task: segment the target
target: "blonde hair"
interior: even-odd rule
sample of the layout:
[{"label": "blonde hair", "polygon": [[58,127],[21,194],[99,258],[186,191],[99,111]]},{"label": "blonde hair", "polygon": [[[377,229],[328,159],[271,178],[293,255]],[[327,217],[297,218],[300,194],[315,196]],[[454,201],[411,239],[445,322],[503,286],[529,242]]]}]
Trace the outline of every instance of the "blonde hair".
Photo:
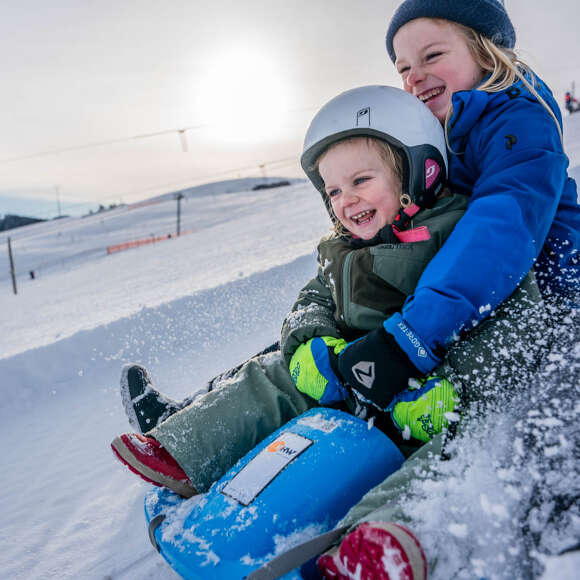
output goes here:
[{"label": "blonde hair", "polygon": [[[435,19],[442,22],[448,22],[457,28],[466,39],[467,45],[477,64],[485,71],[491,73],[488,79],[475,89],[491,93],[500,92],[512,86],[519,79],[535,97],[553,119],[556,125],[560,139],[563,143],[563,135],[557,118],[549,106],[534,87],[536,83],[535,75],[529,66],[518,57],[514,50],[496,45],[492,40],[473,29],[456,22],[446,21]],[[446,140],[449,148],[448,133],[448,123],[453,113],[452,105],[446,116],[444,126]],[[526,75],[530,77],[531,82],[526,79]]]},{"label": "blonde hair", "polygon": [[[394,174],[397,180],[398,190],[396,194],[400,196],[402,192],[403,172],[403,159],[399,151],[386,142],[378,138],[362,135],[364,136],[352,136],[333,143],[319,155],[314,164],[316,170],[318,171],[319,164],[326,154],[331,151],[337,146],[343,144],[364,141],[369,148],[376,150],[381,159],[385,164]],[[333,225],[333,231],[340,236],[350,236],[351,232],[342,224],[335,214],[329,196],[322,192],[324,202],[330,215]]]}]

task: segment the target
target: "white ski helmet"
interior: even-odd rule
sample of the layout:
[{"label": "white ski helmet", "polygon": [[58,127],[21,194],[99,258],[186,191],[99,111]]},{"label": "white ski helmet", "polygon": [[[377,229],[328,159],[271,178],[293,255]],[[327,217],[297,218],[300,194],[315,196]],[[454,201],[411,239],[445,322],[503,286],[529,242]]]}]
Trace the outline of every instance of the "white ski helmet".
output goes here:
[{"label": "white ski helmet", "polygon": [[433,206],[446,181],[447,175],[447,161],[446,144],[442,126],[428,108],[415,97],[398,88],[378,85],[372,85],[355,88],[342,93],[325,104],[314,117],[306,133],[301,161],[302,168],[316,188],[325,196],[324,183],[317,169],[317,161],[323,152],[333,143],[355,136],[370,136],[383,140],[398,150],[403,157],[403,193],[407,193],[418,206],[428,208]]}]

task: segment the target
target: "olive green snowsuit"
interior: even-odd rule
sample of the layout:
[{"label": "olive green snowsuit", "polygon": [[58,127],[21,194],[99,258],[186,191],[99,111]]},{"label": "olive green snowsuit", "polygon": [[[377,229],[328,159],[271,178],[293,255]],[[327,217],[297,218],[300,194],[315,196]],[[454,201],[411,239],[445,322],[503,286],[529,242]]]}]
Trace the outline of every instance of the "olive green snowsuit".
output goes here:
[{"label": "olive green snowsuit", "polygon": [[[319,265],[318,275],[303,288],[292,310],[285,319],[282,330],[281,351],[260,356],[250,360],[232,377],[222,382],[212,391],[202,396],[152,430],[150,434],[158,440],[179,463],[199,492],[204,492],[255,445],[296,416],[318,404],[298,391],[289,375],[288,363],[299,344],[317,336],[336,336],[351,340],[380,325],[389,316],[401,308],[406,297],[412,293],[425,267],[443,244],[464,212],[466,205],[466,197],[453,195],[439,200],[434,208],[422,210],[414,219],[413,227],[426,226],[430,233],[430,240],[411,243],[384,244],[354,248],[349,239],[332,234],[322,239],[318,247]],[[510,299],[467,340],[459,342],[449,353],[439,371],[459,385],[467,385],[495,354],[495,343],[512,341],[515,326],[499,324],[522,315],[521,311],[541,300],[531,273]]]}]

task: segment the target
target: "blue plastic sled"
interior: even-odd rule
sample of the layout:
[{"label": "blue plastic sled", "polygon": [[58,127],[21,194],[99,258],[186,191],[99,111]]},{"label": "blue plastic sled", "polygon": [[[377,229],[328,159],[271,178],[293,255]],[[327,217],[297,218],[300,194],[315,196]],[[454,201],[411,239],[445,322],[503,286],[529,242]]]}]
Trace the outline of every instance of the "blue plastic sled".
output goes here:
[{"label": "blue plastic sled", "polygon": [[[184,578],[190,580],[241,580],[269,560],[297,544],[331,529],[364,494],[400,467],[405,459],[399,450],[385,434],[356,417],[333,409],[321,408],[311,410],[290,422],[267,438],[243,458],[204,495],[186,500],[166,489],[157,488],[146,495],[145,510],[152,542],[169,564]],[[302,578],[297,571],[284,576],[287,580]]]}]

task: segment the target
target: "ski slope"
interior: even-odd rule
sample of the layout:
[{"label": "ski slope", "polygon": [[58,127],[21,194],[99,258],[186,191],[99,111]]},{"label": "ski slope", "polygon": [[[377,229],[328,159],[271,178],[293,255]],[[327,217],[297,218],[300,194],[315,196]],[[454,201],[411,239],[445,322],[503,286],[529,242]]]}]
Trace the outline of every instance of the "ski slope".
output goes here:
[{"label": "ski slope", "polygon": [[[128,430],[117,387],[121,369],[126,362],[141,362],[149,368],[157,386],[178,399],[200,388],[207,379],[253,354],[278,338],[281,322],[299,290],[315,271],[315,244],[328,229],[328,219],[319,197],[310,185],[300,184],[278,189],[199,196],[182,202],[181,237],[110,255],[105,250],[108,245],[175,232],[176,203],[172,201],[118,209],[88,217],[37,224],[10,232],[17,272],[18,294],[13,296],[6,253],[0,257],[0,361],[2,468],[0,578],[53,580],[76,579],[170,580],[178,577],[148,543],[142,500],[148,487],[115,461],[108,445],[114,436]],[[513,563],[518,554],[513,479],[518,473],[497,473],[491,460],[498,449],[509,450],[509,417],[499,417],[488,440],[473,442],[460,466],[450,466],[446,487],[436,484],[423,490],[416,508],[428,550],[438,550],[447,566],[436,578],[449,578],[446,572],[454,566],[466,577],[502,578],[501,557]],[[580,115],[566,119],[566,140],[573,165],[580,165]],[[560,447],[570,460],[561,479],[579,479],[573,453],[578,443],[578,430],[563,437]],[[556,370],[579,368],[580,344],[570,344],[565,353],[554,353],[552,362]],[[573,578],[565,572],[580,563],[569,559],[545,562],[545,580]],[[580,535],[580,522],[574,521],[562,535],[548,538],[556,550]],[[460,508],[451,515],[445,508],[452,499]]]}]

